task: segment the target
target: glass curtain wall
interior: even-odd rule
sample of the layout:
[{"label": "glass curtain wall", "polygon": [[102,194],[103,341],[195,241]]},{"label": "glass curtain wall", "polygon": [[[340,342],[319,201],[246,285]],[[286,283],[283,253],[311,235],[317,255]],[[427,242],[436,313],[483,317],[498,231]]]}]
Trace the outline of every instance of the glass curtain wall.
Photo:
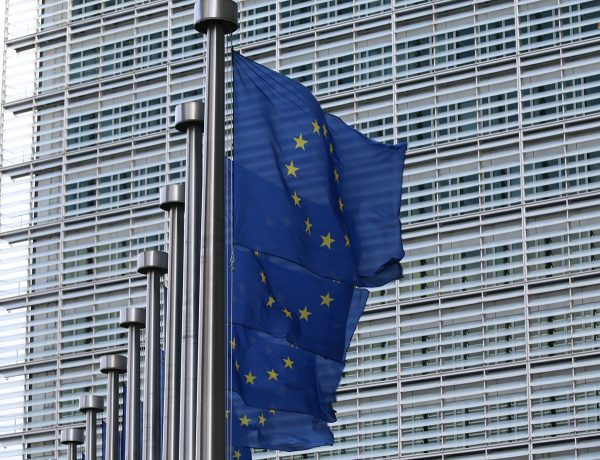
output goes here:
[{"label": "glass curtain wall", "polygon": [[[351,346],[337,401],[336,444],[296,455],[257,451],[256,459],[398,459],[497,460],[588,459],[600,457],[600,288],[597,284],[600,244],[600,2],[566,0],[242,0],[240,5],[240,28],[230,43],[244,54],[308,86],[327,109],[373,138],[387,143],[409,141],[401,215],[406,253],[403,280],[374,290]],[[60,425],[84,422],[78,410],[78,395],[87,392],[105,393],[105,378],[97,371],[101,353],[125,350],[126,339],[117,322],[120,307],[144,305],[144,280],[135,273],[135,254],[146,249],[167,249],[165,215],[157,206],[160,185],[184,181],[185,139],[172,128],[175,105],[203,97],[204,43],[193,29],[193,0],[7,0],[1,122],[0,206],[0,399],[0,460],[65,458],[66,452],[56,440]]]}]

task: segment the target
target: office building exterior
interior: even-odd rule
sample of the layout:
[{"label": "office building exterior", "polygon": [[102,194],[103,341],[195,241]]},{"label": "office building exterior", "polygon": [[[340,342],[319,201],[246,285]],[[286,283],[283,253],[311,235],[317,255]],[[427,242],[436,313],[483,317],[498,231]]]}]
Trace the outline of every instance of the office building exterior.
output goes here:
[{"label": "office building exterior", "polygon": [[[303,454],[255,452],[257,459],[595,459],[600,458],[600,309],[600,1],[559,0],[312,0],[240,1],[240,28],[230,43],[246,55],[310,86],[325,108],[378,141],[409,141],[402,213],[406,253],[403,281],[374,290],[351,346],[337,404],[336,444]],[[184,181],[184,137],[172,129],[174,105],[203,97],[203,42],[193,29],[193,0],[7,0],[0,139],[0,459],[51,459],[67,455],[57,441],[59,426],[84,422],[76,404],[82,392],[105,392],[105,377],[98,372],[99,357],[108,350],[124,352],[127,338],[117,324],[119,308],[144,305],[144,279],[135,273],[135,254],[146,249],[164,248],[166,221],[157,204],[160,185]]]}]

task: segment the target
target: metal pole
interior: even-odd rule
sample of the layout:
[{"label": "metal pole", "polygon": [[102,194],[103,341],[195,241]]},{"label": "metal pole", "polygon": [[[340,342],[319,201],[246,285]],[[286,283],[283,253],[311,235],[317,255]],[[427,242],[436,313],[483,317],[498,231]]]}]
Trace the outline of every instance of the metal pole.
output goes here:
[{"label": "metal pole", "polygon": [[60,435],[60,440],[61,444],[67,445],[67,456],[68,460],[77,460],[77,446],[83,444],[84,440],[84,430],[80,428],[69,428],[61,430]]},{"label": "metal pole", "polygon": [[103,411],[104,407],[104,400],[101,396],[89,395],[84,395],[79,398],[79,410],[86,415],[86,425],[85,448],[85,458],[88,459],[96,460],[97,456],[96,442],[97,418],[97,413]]},{"label": "metal pole", "polygon": [[146,359],[144,371],[143,443],[143,460],[159,460],[161,436],[160,431],[160,404],[161,400],[160,377],[160,291],[160,278],[162,274],[166,273],[168,264],[168,257],[166,253],[161,251],[146,251],[138,255],[138,272],[147,275],[146,343]]},{"label": "metal pole", "polygon": [[119,397],[118,390],[118,379],[119,374],[125,373],[127,369],[127,360],[124,356],[118,355],[106,355],[101,357],[100,366],[100,372],[107,374],[108,379],[107,386],[107,397],[106,406],[107,404],[106,427],[107,432],[106,441],[106,454],[109,460],[118,459],[118,418],[119,414],[118,401]]},{"label": "metal pole", "polygon": [[197,0],[195,6],[195,27],[199,32],[207,34],[207,79],[205,120],[206,150],[204,161],[202,241],[202,275],[201,354],[199,358],[200,380],[202,384],[198,386],[199,410],[196,415],[200,420],[196,436],[196,458],[203,460],[224,459],[226,446],[225,413],[226,404],[225,391],[225,267],[224,254],[225,246],[224,211],[224,157],[225,73],[224,50],[225,34],[237,30],[237,4],[231,0]]},{"label": "metal pole", "polygon": [[179,459],[180,411],[181,358],[183,290],[183,264],[184,230],[183,224],[184,214],[185,188],[183,184],[172,184],[160,189],[160,207],[164,210],[169,212],[169,232],[170,236],[169,249],[168,290],[169,298],[168,302],[167,315],[165,319],[166,348],[165,367],[165,386],[163,398],[164,404],[162,443],[162,460]]},{"label": "metal pole", "polygon": [[185,246],[184,263],[184,305],[185,323],[183,328],[184,358],[182,373],[181,420],[183,424],[182,437],[182,457],[186,460],[195,460],[196,411],[197,405],[196,393],[198,384],[197,379],[199,321],[200,289],[200,251],[201,185],[202,163],[201,159],[204,116],[204,105],[196,100],[178,105],[175,112],[175,128],[182,132],[187,132],[187,162],[184,241]]},{"label": "metal pole", "polygon": [[139,308],[130,307],[120,310],[120,326],[128,329],[128,347],[127,380],[128,395],[127,400],[126,427],[126,437],[125,460],[141,460],[140,443],[140,428],[141,424],[139,408],[140,408],[140,376],[141,360],[140,331],[145,325],[145,317],[146,313],[144,308]]}]

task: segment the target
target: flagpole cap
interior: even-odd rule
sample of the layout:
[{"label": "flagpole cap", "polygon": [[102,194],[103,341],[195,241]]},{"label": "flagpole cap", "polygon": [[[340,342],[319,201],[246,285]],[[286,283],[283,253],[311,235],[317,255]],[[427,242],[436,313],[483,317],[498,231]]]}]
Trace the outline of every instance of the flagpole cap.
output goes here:
[{"label": "flagpole cap", "polygon": [[104,398],[100,396],[94,395],[84,395],[79,398],[79,411],[84,412],[84,413],[89,411],[100,412],[104,410]]},{"label": "flagpole cap", "polygon": [[162,210],[168,211],[171,207],[179,205],[183,205],[185,201],[185,188],[184,184],[170,184],[160,188],[160,206]]},{"label": "flagpole cap", "polygon": [[101,356],[100,365],[100,371],[106,374],[112,372],[120,374],[126,372],[127,368],[127,360],[125,356],[119,355],[114,354],[112,355],[107,355]]},{"label": "flagpole cap", "polygon": [[71,444],[80,445],[84,443],[84,430],[81,428],[65,428],[60,431],[60,440],[61,444]]},{"label": "flagpole cap", "polygon": [[203,130],[204,126],[204,104],[199,101],[190,101],[184,103],[178,104],[175,109],[175,128],[181,132],[185,132],[190,124],[195,124],[199,125]]},{"label": "flagpole cap", "polygon": [[120,310],[120,326],[124,328],[128,328],[134,326],[145,327],[145,315],[146,313],[144,308],[128,307]]},{"label": "flagpole cap", "polygon": [[236,2],[232,0],[196,0],[194,11],[194,26],[197,31],[201,33],[206,33],[209,25],[216,23],[223,27],[224,33],[229,34],[238,29],[238,6]]},{"label": "flagpole cap", "polygon": [[151,270],[155,270],[161,273],[166,273],[168,268],[168,256],[166,252],[154,250],[150,250],[138,254],[137,263],[137,270],[139,273],[146,274]]}]

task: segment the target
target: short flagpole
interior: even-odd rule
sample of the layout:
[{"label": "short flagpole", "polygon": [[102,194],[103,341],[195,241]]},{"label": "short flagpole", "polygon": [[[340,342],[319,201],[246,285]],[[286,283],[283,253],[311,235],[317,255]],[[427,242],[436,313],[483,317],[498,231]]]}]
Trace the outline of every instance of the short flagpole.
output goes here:
[{"label": "short flagpole", "polygon": [[145,358],[144,378],[143,435],[143,460],[159,460],[161,436],[160,429],[160,404],[161,400],[160,377],[161,356],[160,351],[160,276],[166,272],[168,267],[168,255],[162,251],[151,250],[138,254],[138,272],[147,275],[147,292]]},{"label": "short flagpole", "polygon": [[196,429],[196,460],[213,460],[225,458],[226,440],[225,412],[226,408],[225,387],[225,269],[224,252],[225,248],[224,183],[225,138],[224,129],[225,103],[225,34],[234,32],[238,28],[237,5],[233,0],[197,0],[195,6],[195,29],[207,35],[206,109],[205,118],[206,145],[203,176],[202,269],[201,352],[198,358],[199,375],[197,416],[200,422]]},{"label": "short flagpole", "polygon": [[106,355],[101,357],[100,366],[100,372],[107,374],[108,379],[107,384],[107,398],[106,403],[107,407],[106,416],[106,425],[107,429],[106,444],[106,454],[109,459],[118,459],[118,422],[119,410],[118,406],[119,394],[118,390],[119,374],[125,373],[127,369],[127,360],[124,356],[118,355]]},{"label": "short flagpole", "polygon": [[169,248],[168,293],[168,306],[165,321],[165,386],[163,398],[164,404],[162,443],[162,460],[179,459],[180,411],[181,356],[183,288],[184,208],[185,188],[183,184],[171,184],[160,189],[160,207],[169,213],[169,231],[170,235]]},{"label": "short flagpole", "polygon": [[120,310],[120,326],[128,329],[127,395],[127,400],[125,444],[125,460],[141,460],[140,443],[140,429],[141,425],[140,414],[140,387],[141,357],[140,334],[141,329],[145,326],[145,309],[132,307],[130,307]]},{"label": "short flagpole", "polygon": [[181,387],[180,407],[182,427],[180,457],[186,460],[195,460],[196,411],[197,403],[196,393],[198,384],[198,347],[199,325],[200,285],[200,229],[202,194],[202,138],[204,118],[204,103],[192,101],[177,105],[175,113],[175,127],[178,131],[187,133],[186,157],[185,216],[184,239],[185,250],[184,255],[184,288],[183,363]]},{"label": "short flagpole", "polygon": [[79,410],[86,415],[85,455],[85,459],[96,459],[97,457],[96,441],[97,419],[97,413],[104,410],[104,397],[93,395],[85,395],[80,397],[79,402]]}]

